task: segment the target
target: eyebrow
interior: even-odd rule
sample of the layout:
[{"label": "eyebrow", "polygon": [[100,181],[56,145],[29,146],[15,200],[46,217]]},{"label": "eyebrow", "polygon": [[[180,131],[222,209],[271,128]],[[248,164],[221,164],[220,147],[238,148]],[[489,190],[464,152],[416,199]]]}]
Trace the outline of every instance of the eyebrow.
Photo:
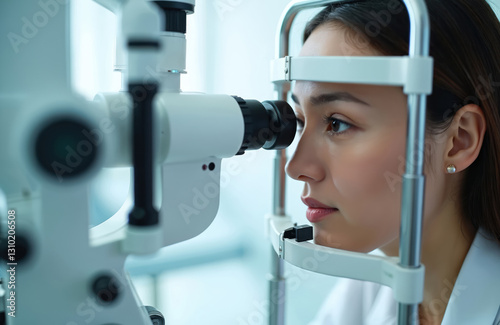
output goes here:
[{"label": "eyebrow", "polygon": [[[328,93],[310,97],[311,104],[316,105],[320,105],[331,102],[335,101],[339,101],[352,102],[369,106],[369,104],[363,101],[358,98],[347,92],[334,92],[332,93]],[[291,97],[294,102],[299,105],[298,97],[294,94],[292,94]]]}]

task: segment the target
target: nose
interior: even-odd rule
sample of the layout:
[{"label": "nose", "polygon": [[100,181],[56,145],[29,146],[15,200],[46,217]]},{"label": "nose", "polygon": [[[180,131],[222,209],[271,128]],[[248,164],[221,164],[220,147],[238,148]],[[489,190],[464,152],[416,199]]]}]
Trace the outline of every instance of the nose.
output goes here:
[{"label": "nose", "polygon": [[325,175],[325,169],[323,168],[321,160],[319,156],[319,144],[316,140],[313,135],[309,135],[305,128],[300,138],[296,149],[286,166],[286,173],[293,179],[306,182],[318,182],[324,179]]}]

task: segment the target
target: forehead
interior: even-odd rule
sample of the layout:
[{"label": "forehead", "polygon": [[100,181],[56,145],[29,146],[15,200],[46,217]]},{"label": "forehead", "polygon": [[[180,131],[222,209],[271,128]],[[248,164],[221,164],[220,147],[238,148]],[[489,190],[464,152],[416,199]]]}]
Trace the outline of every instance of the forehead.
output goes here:
[{"label": "forehead", "polygon": [[334,23],[326,23],[319,26],[313,31],[304,44],[300,52],[299,56],[381,56],[378,52],[368,45],[368,42],[365,35],[355,34],[357,33]]},{"label": "forehead", "polygon": [[[382,54],[369,46],[365,35],[356,34],[337,23],[326,23],[319,26],[313,31],[304,44],[299,55],[300,56],[381,56]],[[389,87],[359,84],[346,84],[305,81],[294,81],[292,88],[296,98],[307,98],[312,95],[329,92],[346,92],[360,97],[358,98],[380,98],[379,94],[390,90],[396,93],[391,96],[400,96],[402,92],[400,87]]]}]

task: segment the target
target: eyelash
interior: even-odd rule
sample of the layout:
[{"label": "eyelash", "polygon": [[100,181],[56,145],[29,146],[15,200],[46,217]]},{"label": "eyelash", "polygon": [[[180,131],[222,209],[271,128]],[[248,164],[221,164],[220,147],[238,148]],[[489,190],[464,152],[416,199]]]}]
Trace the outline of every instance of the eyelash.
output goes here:
[{"label": "eyelash", "polygon": [[[352,126],[351,124],[340,119],[336,118],[332,116],[326,116],[326,114],[323,118],[324,123],[330,128],[328,132],[333,136],[336,136],[344,134],[350,131],[350,130]],[[347,129],[346,129],[342,131],[338,132],[333,131],[333,127],[332,123],[339,123],[339,124],[347,126]]]},{"label": "eyelash", "polygon": [[[349,123],[337,118],[330,116],[325,115],[324,117],[323,115],[323,122],[330,128],[332,125],[332,123],[336,122],[341,124],[347,126],[346,130],[340,132],[336,132],[331,129],[328,130],[328,133],[333,136],[336,136],[344,134],[348,132],[349,132],[353,125]],[[303,129],[305,124],[303,120],[299,118],[297,118],[297,132],[301,133]]]}]

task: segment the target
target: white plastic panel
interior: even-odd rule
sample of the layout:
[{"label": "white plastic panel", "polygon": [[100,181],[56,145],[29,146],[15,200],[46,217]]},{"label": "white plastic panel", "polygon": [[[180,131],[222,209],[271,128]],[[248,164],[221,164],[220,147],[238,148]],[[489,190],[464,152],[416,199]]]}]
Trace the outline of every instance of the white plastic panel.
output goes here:
[{"label": "white plastic panel", "polygon": [[273,82],[282,82],[296,80],[302,80],[322,82],[349,83],[398,86],[403,86],[405,94],[428,94],[432,93],[433,59],[428,57],[419,57],[413,58],[405,56],[397,57],[357,57],[339,56],[319,57],[287,57],[274,60],[272,64],[271,78]]},{"label": "white plastic panel", "polygon": [[155,108],[159,123],[155,132],[155,139],[162,145],[159,149],[159,158],[162,163],[192,162],[212,156],[223,158],[234,156],[242,145],[245,127],[241,109],[235,99],[226,95],[208,95],[196,93],[159,93],[155,99]]},{"label": "white plastic panel", "polygon": [[[161,182],[162,186],[161,190],[162,196],[160,214],[160,224],[163,231],[163,246],[167,246],[187,240],[200,234],[208,228],[215,218],[219,207],[220,195],[220,181],[221,159],[214,157],[206,157],[197,161],[163,164],[161,168]],[[203,168],[203,165],[209,165],[213,164],[213,171],[209,168]]]}]

